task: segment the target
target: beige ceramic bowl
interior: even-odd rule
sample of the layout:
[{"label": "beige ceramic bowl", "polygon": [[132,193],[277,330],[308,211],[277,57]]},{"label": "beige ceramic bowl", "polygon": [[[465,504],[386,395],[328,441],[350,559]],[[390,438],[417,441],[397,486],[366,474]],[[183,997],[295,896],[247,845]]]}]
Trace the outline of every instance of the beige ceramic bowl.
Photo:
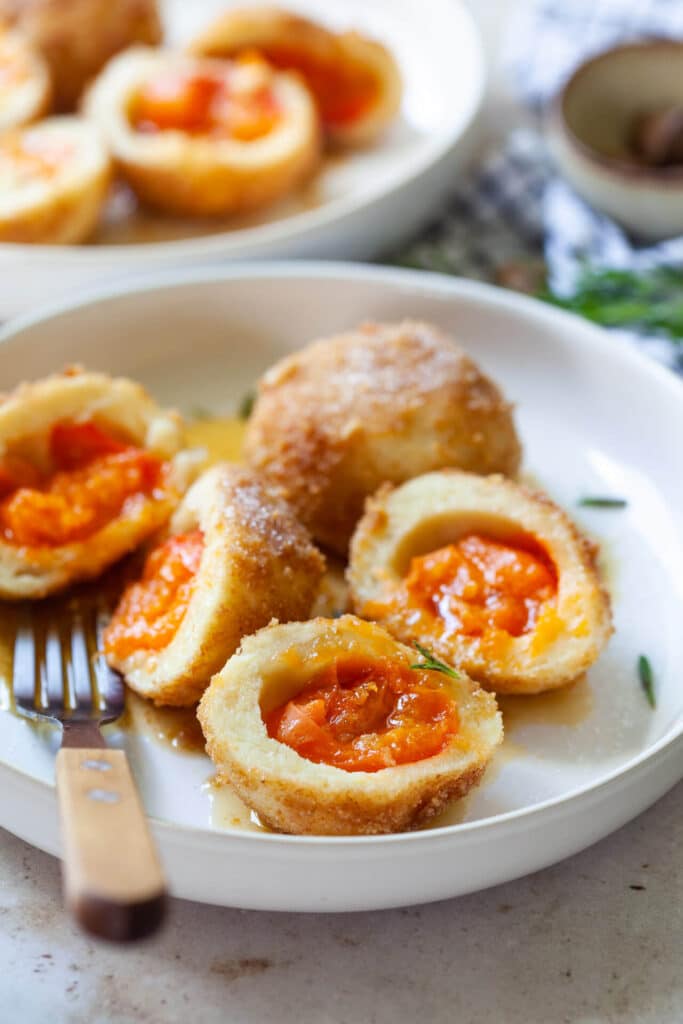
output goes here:
[{"label": "beige ceramic bowl", "polygon": [[625,45],[607,51],[583,64],[577,69],[559,94],[549,114],[548,131],[551,150],[560,169],[579,194],[595,207],[613,218],[634,234],[652,240],[670,237],[683,232],[683,165],[651,166],[639,161],[633,150],[633,135],[638,118],[676,107],[683,108],[683,42],[658,40]]}]

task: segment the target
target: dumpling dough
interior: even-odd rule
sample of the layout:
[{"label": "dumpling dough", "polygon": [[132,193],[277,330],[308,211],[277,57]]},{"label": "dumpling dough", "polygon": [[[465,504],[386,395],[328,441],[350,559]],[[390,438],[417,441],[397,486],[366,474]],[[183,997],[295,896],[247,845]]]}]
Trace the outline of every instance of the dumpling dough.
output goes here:
[{"label": "dumpling dough", "polygon": [[62,111],[73,110],[86,84],[114,54],[135,43],[156,44],[161,40],[161,27],[156,0],[0,0],[0,20],[19,27],[48,63],[54,86],[56,108]]},{"label": "dumpling dough", "polygon": [[167,521],[185,485],[182,426],[177,414],[160,409],[139,385],[129,380],[75,370],[22,385],[0,402],[0,598],[40,598],[66,587],[74,581],[92,578],[133,549]]},{"label": "dumpling dough", "polygon": [[17,32],[4,30],[0,26],[0,133],[29,123],[41,117],[48,110],[51,94],[50,78],[47,66],[38,53],[32,50],[27,39]]},{"label": "dumpling dough", "polygon": [[610,603],[596,569],[596,549],[578,531],[566,514],[548,499],[499,476],[481,477],[451,470],[423,475],[395,489],[386,486],[370,501],[353,537],[348,574],[354,611],[379,622],[405,643],[418,641],[480,682],[485,687],[500,693],[536,693],[569,684],[590,667],[605,646],[612,631]]},{"label": "dumpling dough", "polygon": [[298,72],[316,99],[327,137],[335,144],[349,146],[363,145],[373,141],[394,117],[400,107],[402,88],[400,71],[392,55],[384,46],[355,31],[335,33],[312,21],[290,12],[272,7],[236,8],[226,12],[210,25],[192,44],[193,52],[214,57],[233,57],[255,51],[279,68]]},{"label": "dumpling dough", "polygon": [[345,556],[352,532],[363,511],[364,501],[384,482],[398,483],[433,469],[457,467],[479,473],[499,472],[515,475],[522,455],[510,407],[497,387],[450,337],[431,324],[407,321],[396,324],[366,324],[353,331],[316,342],[276,364],[261,378],[256,404],[248,424],[244,456],[288,499],[316,539],[333,551]]},{"label": "dumpling dough", "polygon": [[[105,635],[105,650],[109,663],[124,675],[129,687],[158,704],[191,705],[199,699],[214,672],[221,668],[245,635],[267,624],[273,618],[285,620],[307,617],[324,569],[324,560],[286,506],[268,497],[258,477],[249,470],[222,463],[205,472],[192,486],[170,520],[169,542],[180,539],[186,550],[179,553],[186,565],[176,568],[178,587],[159,586],[161,566],[146,574],[142,584],[133,584],[123,597]],[[164,578],[173,572],[169,559],[165,557]],[[164,546],[168,548],[168,540],[150,555],[146,566]],[[154,638],[164,628],[161,647]],[[144,608],[148,609],[152,619],[145,623]]]},{"label": "dumpling dough", "polygon": [[74,117],[54,117],[20,130],[8,132],[0,138],[0,242],[71,244],[86,240],[95,229],[107,192],[110,179],[110,161],[95,129],[84,120]]},{"label": "dumpling dough", "polygon": [[191,215],[226,215],[265,206],[293,189],[312,171],[319,157],[319,131],[315,108],[308,92],[294,76],[276,73],[261,59],[242,63],[202,59],[164,51],[136,48],[113,59],[88,91],[85,112],[96,121],[108,143],[119,170],[144,202],[171,213]]},{"label": "dumpling dough", "polygon": [[[411,672],[411,666],[422,660],[415,650],[399,644],[381,627],[348,615],[335,619],[313,619],[308,622],[269,626],[243,641],[240,649],[210,683],[197,712],[207,741],[207,751],[218,769],[218,780],[232,786],[247,805],[255,809],[264,823],[281,831],[304,834],[374,834],[411,829],[430,819],[449,801],[462,796],[479,781],[504,732],[494,697],[479,689],[461,673],[456,679],[434,672]],[[323,671],[343,672],[351,664],[385,673],[395,670],[404,678],[415,676],[416,686],[439,687],[434,699],[455,711],[456,732],[444,732],[440,751],[429,756],[373,770],[351,770],[308,758],[289,745],[269,736],[263,717],[296,696]]]}]

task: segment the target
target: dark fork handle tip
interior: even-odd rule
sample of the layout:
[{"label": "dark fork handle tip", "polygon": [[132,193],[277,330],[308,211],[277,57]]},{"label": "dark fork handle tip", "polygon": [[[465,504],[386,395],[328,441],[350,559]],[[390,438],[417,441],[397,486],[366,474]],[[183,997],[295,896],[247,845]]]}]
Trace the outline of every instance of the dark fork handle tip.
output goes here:
[{"label": "dark fork handle tip", "polygon": [[126,943],[146,938],[158,930],[165,917],[168,903],[166,893],[162,890],[156,895],[138,903],[117,903],[106,900],[94,894],[81,894],[69,904],[74,917],[85,930],[95,937],[118,943]]}]

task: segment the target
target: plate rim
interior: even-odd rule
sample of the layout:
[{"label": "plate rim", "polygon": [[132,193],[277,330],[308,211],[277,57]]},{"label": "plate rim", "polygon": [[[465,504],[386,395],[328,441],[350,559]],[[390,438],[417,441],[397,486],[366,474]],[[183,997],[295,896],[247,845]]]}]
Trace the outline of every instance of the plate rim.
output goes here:
[{"label": "plate rim", "polygon": [[[254,262],[245,261],[221,268],[207,267],[156,271],[139,277],[133,282],[118,282],[89,289],[79,296],[56,301],[14,318],[0,327],[0,345],[10,342],[18,334],[61,315],[97,305],[103,301],[173,288],[179,285],[218,284],[227,280],[261,279],[376,280],[401,290],[411,287],[427,295],[469,299],[496,307],[529,314],[551,324],[559,320],[585,336],[586,340],[625,361],[672,392],[674,399],[683,402],[683,380],[640,350],[575,314],[493,285],[432,272],[387,266],[339,261],[275,260]],[[149,816],[154,828],[168,836],[198,836],[217,842],[235,841],[243,845],[255,843],[288,849],[360,847],[380,847],[399,842],[426,843],[489,830],[523,820],[534,820],[566,804],[575,804],[591,794],[604,795],[604,791],[633,776],[656,758],[672,753],[677,744],[683,752],[683,715],[682,711],[662,736],[622,764],[594,780],[534,804],[476,820],[411,832],[371,836],[308,836],[261,833],[189,825]],[[0,759],[0,775],[9,775],[38,786],[47,793],[54,793],[54,785],[37,778]]]},{"label": "plate rim", "polygon": [[485,97],[489,75],[481,32],[473,13],[464,0],[449,0],[444,9],[450,9],[452,17],[459,18],[468,34],[475,74],[472,79],[472,98],[461,122],[436,136],[428,137],[422,157],[406,171],[399,174],[388,189],[379,183],[361,196],[346,196],[315,208],[254,226],[165,241],[91,245],[84,243],[74,245],[54,244],[0,243],[0,259],[14,256],[18,259],[39,255],[44,258],[53,257],[66,265],[84,261],[93,264],[106,264],[115,268],[131,259],[140,259],[149,254],[150,259],[161,260],[200,258],[208,259],[234,247],[274,245],[290,240],[295,242],[305,238],[315,231],[346,220],[383,200],[397,195],[446,161],[472,129]]}]

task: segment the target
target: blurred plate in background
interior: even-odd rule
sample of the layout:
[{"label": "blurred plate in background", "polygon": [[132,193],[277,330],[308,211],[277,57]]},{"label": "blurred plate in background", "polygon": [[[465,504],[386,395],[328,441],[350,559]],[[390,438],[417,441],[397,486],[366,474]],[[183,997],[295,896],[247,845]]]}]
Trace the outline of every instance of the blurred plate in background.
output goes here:
[{"label": "blurred plate in background", "polygon": [[[6,317],[97,283],[160,268],[277,257],[368,258],[393,246],[417,228],[453,183],[454,174],[466,155],[468,138],[483,97],[485,72],[482,48],[474,22],[460,0],[431,0],[428,18],[422,5],[406,0],[346,0],[343,5],[326,4],[323,0],[292,0],[291,7],[339,29],[357,27],[389,46],[398,59],[404,78],[404,99],[400,117],[380,141],[367,149],[329,158],[320,173],[298,193],[263,211],[233,220],[195,221],[141,212],[124,186],[115,188],[98,234],[91,243],[73,247],[7,244],[0,245],[0,317]],[[191,4],[181,0],[166,0],[162,4],[169,44],[184,45],[220,11],[231,5],[227,0],[205,0]]]}]

